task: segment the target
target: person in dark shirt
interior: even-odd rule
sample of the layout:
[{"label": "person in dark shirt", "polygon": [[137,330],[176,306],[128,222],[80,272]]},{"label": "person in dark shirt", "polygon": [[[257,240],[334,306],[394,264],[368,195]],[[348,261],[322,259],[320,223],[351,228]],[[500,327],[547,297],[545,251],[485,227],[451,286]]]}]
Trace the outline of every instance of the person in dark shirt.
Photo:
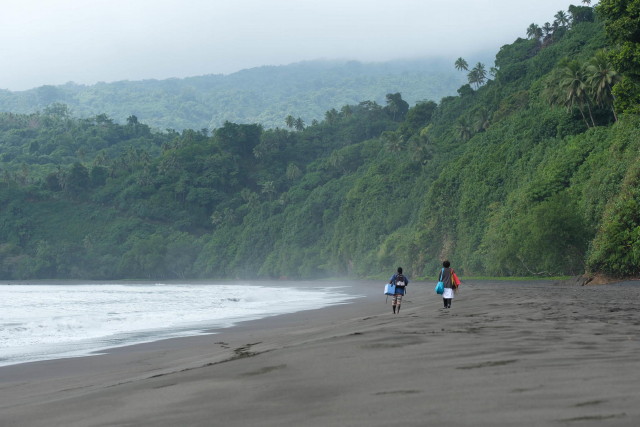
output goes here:
[{"label": "person in dark shirt", "polygon": [[397,272],[390,279],[389,283],[396,285],[395,286],[395,294],[393,295],[392,306],[393,312],[394,314],[399,313],[403,295],[405,295],[406,291],[406,287],[409,282],[408,278],[404,275],[402,267],[398,267]]},{"label": "person in dark shirt", "polygon": [[443,300],[444,308],[451,308],[452,299],[454,298],[454,292],[456,288],[453,277],[453,270],[450,266],[450,262],[447,260],[445,260],[442,265],[443,265],[440,275],[441,275],[440,280],[444,285]]}]

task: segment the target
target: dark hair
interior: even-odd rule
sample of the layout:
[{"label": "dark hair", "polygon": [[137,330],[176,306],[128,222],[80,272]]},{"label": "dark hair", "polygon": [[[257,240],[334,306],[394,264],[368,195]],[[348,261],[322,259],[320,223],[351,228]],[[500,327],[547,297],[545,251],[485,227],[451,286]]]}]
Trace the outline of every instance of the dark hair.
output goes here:
[{"label": "dark hair", "polygon": [[398,267],[397,272],[401,274],[402,274],[403,270],[402,267]]},{"label": "dark hair", "polygon": [[449,268],[450,266],[450,262],[447,260],[445,260],[442,265],[444,266],[442,267]]}]

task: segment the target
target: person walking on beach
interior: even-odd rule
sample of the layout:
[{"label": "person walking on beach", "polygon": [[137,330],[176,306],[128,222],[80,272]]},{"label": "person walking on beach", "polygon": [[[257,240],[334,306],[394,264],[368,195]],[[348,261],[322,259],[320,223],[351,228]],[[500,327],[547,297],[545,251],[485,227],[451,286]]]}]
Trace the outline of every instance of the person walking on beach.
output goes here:
[{"label": "person walking on beach", "polygon": [[392,306],[393,312],[394,314],[399,313],[403,295],[405,294],[406,287],[409,282],[408,278],[404,275],[402,267],[398,267],[397,272],[390,279],[389,283],[394,284],[395,286],[395,294],[393,295]]},{"label": "person walking on beach", "polygon": [[454,298],[454,292],[457,286],[454,280],[453,276],[454,272],[452,268],[450,268],[450,263],[447,259],[442,263],[443,267],[440,273],[439,281],[443,282],[444,286],[443,299],[444,308],[451,308],[452,299]]}]

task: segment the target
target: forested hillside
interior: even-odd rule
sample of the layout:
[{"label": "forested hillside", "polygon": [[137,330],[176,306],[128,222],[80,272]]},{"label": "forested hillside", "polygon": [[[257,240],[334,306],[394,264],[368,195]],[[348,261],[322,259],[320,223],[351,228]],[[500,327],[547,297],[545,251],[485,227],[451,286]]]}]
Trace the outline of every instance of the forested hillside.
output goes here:
[{"label": "forested hillside", "polygon": [[87,86],[70,83],[59,86],[45,86],[22,92],[0,91],[0,111],[27,114],[42,111],[52,104],[66,104],[74,116],[85,118],[105,114],[119,124],[124,124],[127,117],[134,115],[155,130],[213,129],[221,126],[227,121],[235,123],[259,123],[266,128],[283,127],[285,116],[292,115],[308,124],[321,120],[327,110],[368,100],[383,103],[387,93],[402,92],[411,104],[423,100],[437,101],[444,96],[452,95],[464,80],[464,76],[457,74],[450,64],[438,58],[420,60],[367,63],[339,61],[312,61],[282,66],[267,66],[245,70],[228,75],[211,75],[179,79],[134,81],[124,81]]},{"label": "forested hillside", "polygon": [[385,275],[401,264],[411,277],[432,277],[445,257],[464,275],[558,275],[600,273],[619,277],[640,275],[640,119],[638,115],[640,67],[636,34],[619,28],[640,28],[636,1],[602,0],[597,7],[574,6],[550,19],[554,23],[530,25],[528,39],[519,39],[497,51],[490,76],[483,63],[470,67],[462,57],[454,65],[469,83],[459,87],[457,96],[409,104],[407,93],[388,93],[383,102],[367,101],[328,110],[317,124],[296,126],[293,111],[286,129],[228,122],[214,129],[155,132],[132,114],[120,125],[103,113],[86,119],[72,118],[64,105],[54,104],[37,114],[0,114],[0,158],[3,170],[0,191],[0,278],[38,278],[300,278]]}]

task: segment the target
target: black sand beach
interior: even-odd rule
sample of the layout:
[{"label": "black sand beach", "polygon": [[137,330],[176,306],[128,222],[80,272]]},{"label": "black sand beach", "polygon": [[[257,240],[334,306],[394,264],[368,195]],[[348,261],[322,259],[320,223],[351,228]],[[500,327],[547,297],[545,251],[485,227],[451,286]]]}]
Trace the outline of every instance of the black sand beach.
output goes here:
[{"label": "black sand beach", "polygon": [[117,349],[103,355],[0,367],[0,426],[383,426],[387,425],[420,426],[442,425],[457,426],[640,426],[640,282],[631,282],[602,286],[577,286],[570,283],[466,281],[449,311],[442,308],[442,300],[432,292],[435,283],[412,283],[399,315],[394,315],[382,292],[382,282],[352,282],[353,292],[366,296],[349,304],[243,323],[212,335],[175,339]]}]

